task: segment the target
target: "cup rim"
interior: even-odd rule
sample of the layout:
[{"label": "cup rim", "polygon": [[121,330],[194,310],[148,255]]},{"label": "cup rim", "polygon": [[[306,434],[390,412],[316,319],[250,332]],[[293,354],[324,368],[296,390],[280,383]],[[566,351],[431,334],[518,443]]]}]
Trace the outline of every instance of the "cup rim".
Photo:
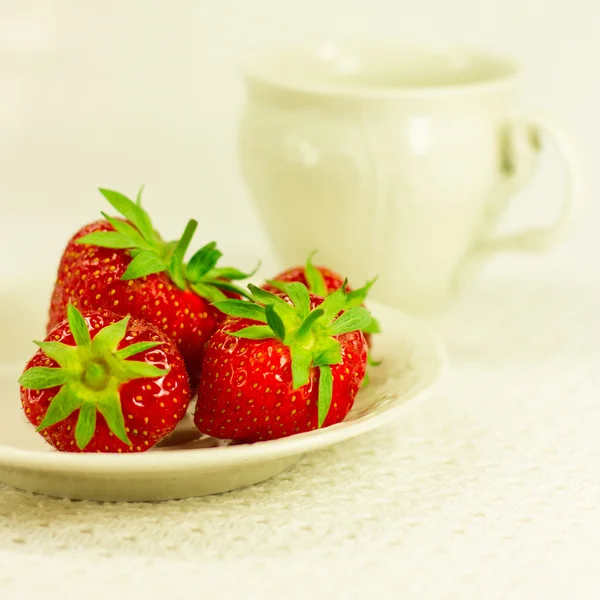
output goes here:
[{"label": "cup rim", "polygon": [[[407,43],[386,39],[371,40],[357,39],[320,39],[322,40],[271,44],[252,54],[241,63],[242,74],[246,82],[275,91],[334,98],[383,100],[390,99],[438,97],[442,96],[494,92],[514,83],[520,72],[518,61],[512,57],[470,46],[449,44],[439,44]],[[328,46],[379,48],[388,48],[392,51],[417,54],[444,54],[448,56],[477,58],[486,60],[500,68],[500,74],[467,82],[432,85],[399,86],[395,87],[380,85],[364,85],[345,83],[294,82],[293,77],[280,77],[268,72],[269,61],[272,61],[283,53],[318,52]]]}]

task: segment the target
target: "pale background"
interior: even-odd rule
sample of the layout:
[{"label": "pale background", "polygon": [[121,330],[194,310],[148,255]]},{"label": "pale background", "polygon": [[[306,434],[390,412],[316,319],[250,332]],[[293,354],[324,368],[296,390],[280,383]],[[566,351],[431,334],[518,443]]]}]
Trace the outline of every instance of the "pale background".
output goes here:
[{"label": "pale background", "polygon": [[[53,574],[51,598],[137,597],[144,583],[157,594],[185,597],[243,594],[244,598],[314,596],[416,598],[597,598],[600,515],[600,373],[600,259],[600,217],[593,174],[600,159],[600,90],[596,60],[600,53],[600,8],[595,0],[420,0],[416,3],[397,0],[206,0],[152,1],[0,0],[0,274],[7,275],[53,269],[67,236],[99,212],[99,184],[133,193],[141,183],[147,184],[147,204],[170,236],[178,232],[189,215],[200,220],[199,237],[220,240],[229,257],[247,267],[262,256],[266,273],[275,261],[240,181],[235,160],[235,125],[242,98],[237,66],[248,52],[270,40],[331,36],[385,36],[410,41],[454,42],[485,47],[520,58],[524,65],[523,106],[557,113],[578,140],[588,179],[588,203],[575,235],[544,257],[498,257],[459,306],[441,320],[432,321],[445,338],[455,370],[444,393],[409,419],[373,436],[306,458],[296,471],[264,485],[216,498],[129,508],[47,500],[0,487],[0,593],[8,598],[48,588],[42,579],[30,576],[47,567]],[[540,218],[558,202],[560,176],[556,159],[549,155],[533,188],[519,198],[506,226]]]},{"label": "pale background", "polygon": [[[544,0],[422,0],[413,3],[402,0],[201,0],[154,1],[2,0],[0,7],[0,97],[3,103],[0,115],[0,216],[17,222],[12,231],[20,231],[32,213],[44,220],[58,216],[56,243],[97,213],[99,196],[94,190],[99,185],[134,193],[142,182],[147,185],[147,202],[153,213],[166,212],[163,229],[182,230],[184,217],[191,213],[202,223],[198,236],[219,237],[234,230],[236,242],[225,249],[236,253],[250,241],[262,255],[267,248],[240,182],[235,157],[235,126],[243,95],[237,67],[249,52],[270,42],[309,37],[380,36],[411,41],[474,45],[513,55],[524,62],[523,109],[541,108],[557,114],[579,140],[587,157],[600,157],[600,120],[597,114],[600,92],[595,59],[600,51],[599,30],[600,12],[594,0],[551,2]],[[537,200],[527,195],[527,204],[551,205],[557,195],[550,175],[552,164],[537,184]],[[52,252],[34,256],[37,261],[52,261]],[[22,237],[23,253],[30,243]]]}]

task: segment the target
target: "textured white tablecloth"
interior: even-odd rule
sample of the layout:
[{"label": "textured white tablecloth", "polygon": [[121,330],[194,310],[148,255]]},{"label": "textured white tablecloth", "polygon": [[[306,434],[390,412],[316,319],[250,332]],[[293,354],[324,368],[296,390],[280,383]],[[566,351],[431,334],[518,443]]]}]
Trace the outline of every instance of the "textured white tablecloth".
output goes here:
[{"label": "textured white tablecloth", "polygon": [[598,598],[600,577],[600,273],[598,262],[600,246],[581,234],[546,257],[499,257],[488,267],[477,285],[447,317],[432,322],[445,337],[454,368],[444,391],[392,427],[305,457],[294,470],[258,486],[213,497],[156,504],[114,505],[51,499],[0,487],[0,598],[13,600],[35,594],[46,599],[231,598],[545,598]]}]

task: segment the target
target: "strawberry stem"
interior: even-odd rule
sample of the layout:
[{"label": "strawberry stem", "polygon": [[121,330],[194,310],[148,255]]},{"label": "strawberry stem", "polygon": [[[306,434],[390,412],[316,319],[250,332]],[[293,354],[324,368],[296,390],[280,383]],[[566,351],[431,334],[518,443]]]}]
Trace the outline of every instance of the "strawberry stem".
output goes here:
[{"label": "strawberry stem", "polygon": [[84,371],[83,382],[90,388],[96,391],[99,391],[105,389],[109,380],[110,375],[106,367],[99,362],[94,361],[89,364]]}]

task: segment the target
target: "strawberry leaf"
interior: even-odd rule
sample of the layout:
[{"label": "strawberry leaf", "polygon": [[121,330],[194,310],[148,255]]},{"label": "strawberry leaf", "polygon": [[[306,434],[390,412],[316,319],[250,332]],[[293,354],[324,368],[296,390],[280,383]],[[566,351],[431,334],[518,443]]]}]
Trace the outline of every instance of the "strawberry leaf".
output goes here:
[{"label": "strawberry leaf", "polygon": [[372,356],[370,352],[368,352],[367,355],[367,364],[370,366],[378,366],[382,364],[382,360],[375,360]]},{"label": "strawberry leaf", "polygon": [[92,342],[92,347],[93,351],[99,354],[106,353],[114,353],[125,336],[130,318],[129,315],[121,320],[105,327],[96,334]]},{"label": "strawberry leaf", "polygon": [[126,382],[134,379],[143,378],[156,378],[168,375],[169,369],[163,370],[151,364],[140,361],[136,361],[122,360],[116,368],[120,382]]},{"label": "strawberry leaf", "polygon": [[308,256],[305,268],[305,275],[308,285],[308,290],[313,294],[323,298],[327,296],[328,292],[323,274],[312,264],[312,257],[317,253],[314,251]]},{"label": "strawberry leaf", "polygon": [[76,241],[77,244],[90,245],[107,248],[118,249],[130,249],[138,246],[137,243],[117,232],[105,231],[97,231],[83,236]]},{"label": "strawberry leaf", "polygon": [[347,280],[345,280],[342,286],[325,298],[320,307],[324,312],[324,321],[329,322],[337,316],[339,312],[344,309],[346,303],[347,293],[346,295]]},{"label": "strawberry leaf", "polygon": [[99,403],[97,407],[99,412],[101,413],[110,429],[114,434],[118,438],[126,444],[130,446],[132,445],[126,431],[120,398],[118,392],[115,391],[107,396],[106,400]]},{"label": "strawberry leaf", "polygon": [[[219,297],[218,292],[213,294],[207,289],[211,287],[230,292],[237,295],[252,299],[249,293],[230,282],[233,280],[249,278],[253,273],[245,273],[232,267],[219,268],[215,266],[222,255],[216,246],[216,242],[211,242],[199,250],[190,260],[186,269],[186,279],[192,284],[192,288],[200,295],[213,302],[225,300],[226,296]],[[196,289],[198,285],[202,286]]]},{"label": "strawberry leaf", "polygon": [[215,279],[209,279],[207,276],[202,279],[203,284],[212,286],[221,290],[228,291],[235,294],[242,296],[252,301],[252,299],[249,293],[234,284],[227,281]]},{"label": "strawberry leaf", "polygon": [[263,304],[286,304],[284,300],[280,297],[267,291],[260,288],[252,284],[249,284],[248,287],[253,297],[254,301]]},{"label": "strawberry leaf", "polygon": [[370,322],[367,326],[362,328],[363,333],[370,334],[376,334],[381,332],[381,328],[379,323],[375,317],[373,317]]},{"label": "strawberry leaf", "polygon": [[214,303],[214,306],[220,311],[229,316],[244,318],[250,319],[266,323],[266,316],[264,307],[257,304],[246,302],[239,300],[226,300],[224,301]]},{"label": "strawberry leaf", "polygon": [[265,305],[273,305],[278,307],[279,311],[279,316],[292,327],[292,323],[297,322],[299,318],[297,311],[287,302],[279,296],[257,287],[250,283],[248,286],[254,300]]},{"label": "strawberry leaf", "polygon": [[126,280],[136,279],[166,270],[168,265],[166,264],[165,260],[160,257],[153,251],[142,251],[132,260],[121,279]]},{"label": "strawberry leaf", "polygon": [[204,298],[210,302],[214,303],[227,300],[225,294],[216,287],[210,284],[202,282],[200,282],[191,285],[192,290],[199,296]]},{"label": "strawberry leaf", "polygon": [[139,205],[133,202],[121,193],[115,191],[99,188],[101,193],[115,209],[136,227],[146,239],[151,240],[154,234],[153,226],[149,217],[145,210]]},{"label": "strawberry leaf", "polygon": [[139,342],[130,345],[119,350],[115,354],[116,357],[120,359],[125,359],[145,351],[156,347],[163,344],[163,342]]},{"label": "strawberry leaf", "polygon": [[286,334],[286,329],[284,323],[279,315],[276,310],[276,307],[273,305],[266,305],[265,310],[265,314],[268,324],[279,340],[284,341]]},{"label": "strawberry leaf", "polygon": [[331,406],[333,391],[333,379],[331,369],[328,365],[323,365],[319,367],[320,373],[318,395],[318,428],[322,427]]},{"label": "strawberry leaf", "polygon": [[54,360],[62,367],[67,368],[76,363],[78,356],[78,351],[76,347],[59,342],[53,341],[47,342],[33,341],[44,353],[48,357]]},{"label": "strawberry leaf", "polygon": [[68,372],[62,368],[40,367],[32,367],[24,372],[21,376],[18,382],[23,388],[38,390],[47,389],[62,385],[68,380]]},{"label": "strawberry leaf", "polygon": [[256,325],[254,326],[250,326],[234,332],[224,332],[228,335],[245,339],[261,340],[266,339],[277,339],[276,335],[270,327],[266,325],[260,326]]},{"label": "strawberry leaf", "polygon": [[376,277],[369,281],[362,287],[353,291],[347,292],[347,308],[355,307],[360,306],[365,302],[370,289],[379,278]]},{"label": "strawberry leaf", "polygon": [[372,317],[369,311],[362,307],[353,307],[341,314],[332,324],[327,327],[327,333],[332,336],[335,336],[354,331],[361,330],[369,325],[372,321]]},{"label": "strawberry leaf", "polygon": [[288,283],[283,285],[284,292],[288,295],[298,312],[300,319],[304,320],[308,315],[310,311],[310,297],[307,288],[302,283],[296,282]]},{"label": "strawberry leaf", "polygon": [[293,388],[297,389],[307,384],[310,378],[310,371],[312,364],[312,353],[301,346],[297,344],[292,344],[290,348]]},{"label": "strawberry leaf", "polygon": [[260,267],[260,261],[255,268],[251,272],[247,273],[235,268],[231,267],[227,267],[213,268],[208,275],[212,278],[222,278],[230,280],[240,280],[247,279],[251,277],[257,272]]},{"label": "strawberry leaf", "polygon": [[69,302],[67,309],[67,316],[70,329],[75,342],[78,347],[88,347],[91,343],[91,339],[87,323],[80,312]]},{"label": "strawberry leaf", "polygon": [[286,282],[277,280],[267,280],[266,283],[270,286],[275,288],[281,292],[286,293],[285,290]]},{"label": "strawberry leaf", "polygon": [[112,225],[116,232],[120,234],[125,238],[129,239],[134,245],[133,247],[143,249],[154,250],[155,248],[154,244],[144,239],[144,238],[136,228],[123,220],[112,217],[104,212],[101,212],[102,216]]},{"label": "strawberry leaf", "polygon": [[139,190],[136,199],[136,205],[141,208],[142,206],[142,195],[145,187],[146,186],[142,185]]},{"label": "strawberry leaf", "polygon": [[95,432],[96,424],[96,407],[91,404],[83,404],[80,409],[79,415],[75,430],[75,440],[79,449],[83,450],[89,443]]},{"label": "strawberry leaf", "polygon": [[186,280],[184,272],[184,265],[183,261],[192,238],[198,225],[197,221],[192,219],[187,224],[183,234],[177,243],[174,249],[169,267],[169,273],[173,281],[180,289],[185,290],[186,288]]},{"label": "strawberry leaf", "polygon": [[216,247],[216,242],[213,241],[206,245],[195,253],[190,260],[187,266],[187,277],[190,282],[198,282],[215,267],[222,254]]},{"label": "strawberry leaf", "polygon": [[63,386],[56,396],[52,399],[44,418],[36,430],[39,432],[69,417],[73,412],[81,407],[83,403],[72,391],[68,386]]}]

